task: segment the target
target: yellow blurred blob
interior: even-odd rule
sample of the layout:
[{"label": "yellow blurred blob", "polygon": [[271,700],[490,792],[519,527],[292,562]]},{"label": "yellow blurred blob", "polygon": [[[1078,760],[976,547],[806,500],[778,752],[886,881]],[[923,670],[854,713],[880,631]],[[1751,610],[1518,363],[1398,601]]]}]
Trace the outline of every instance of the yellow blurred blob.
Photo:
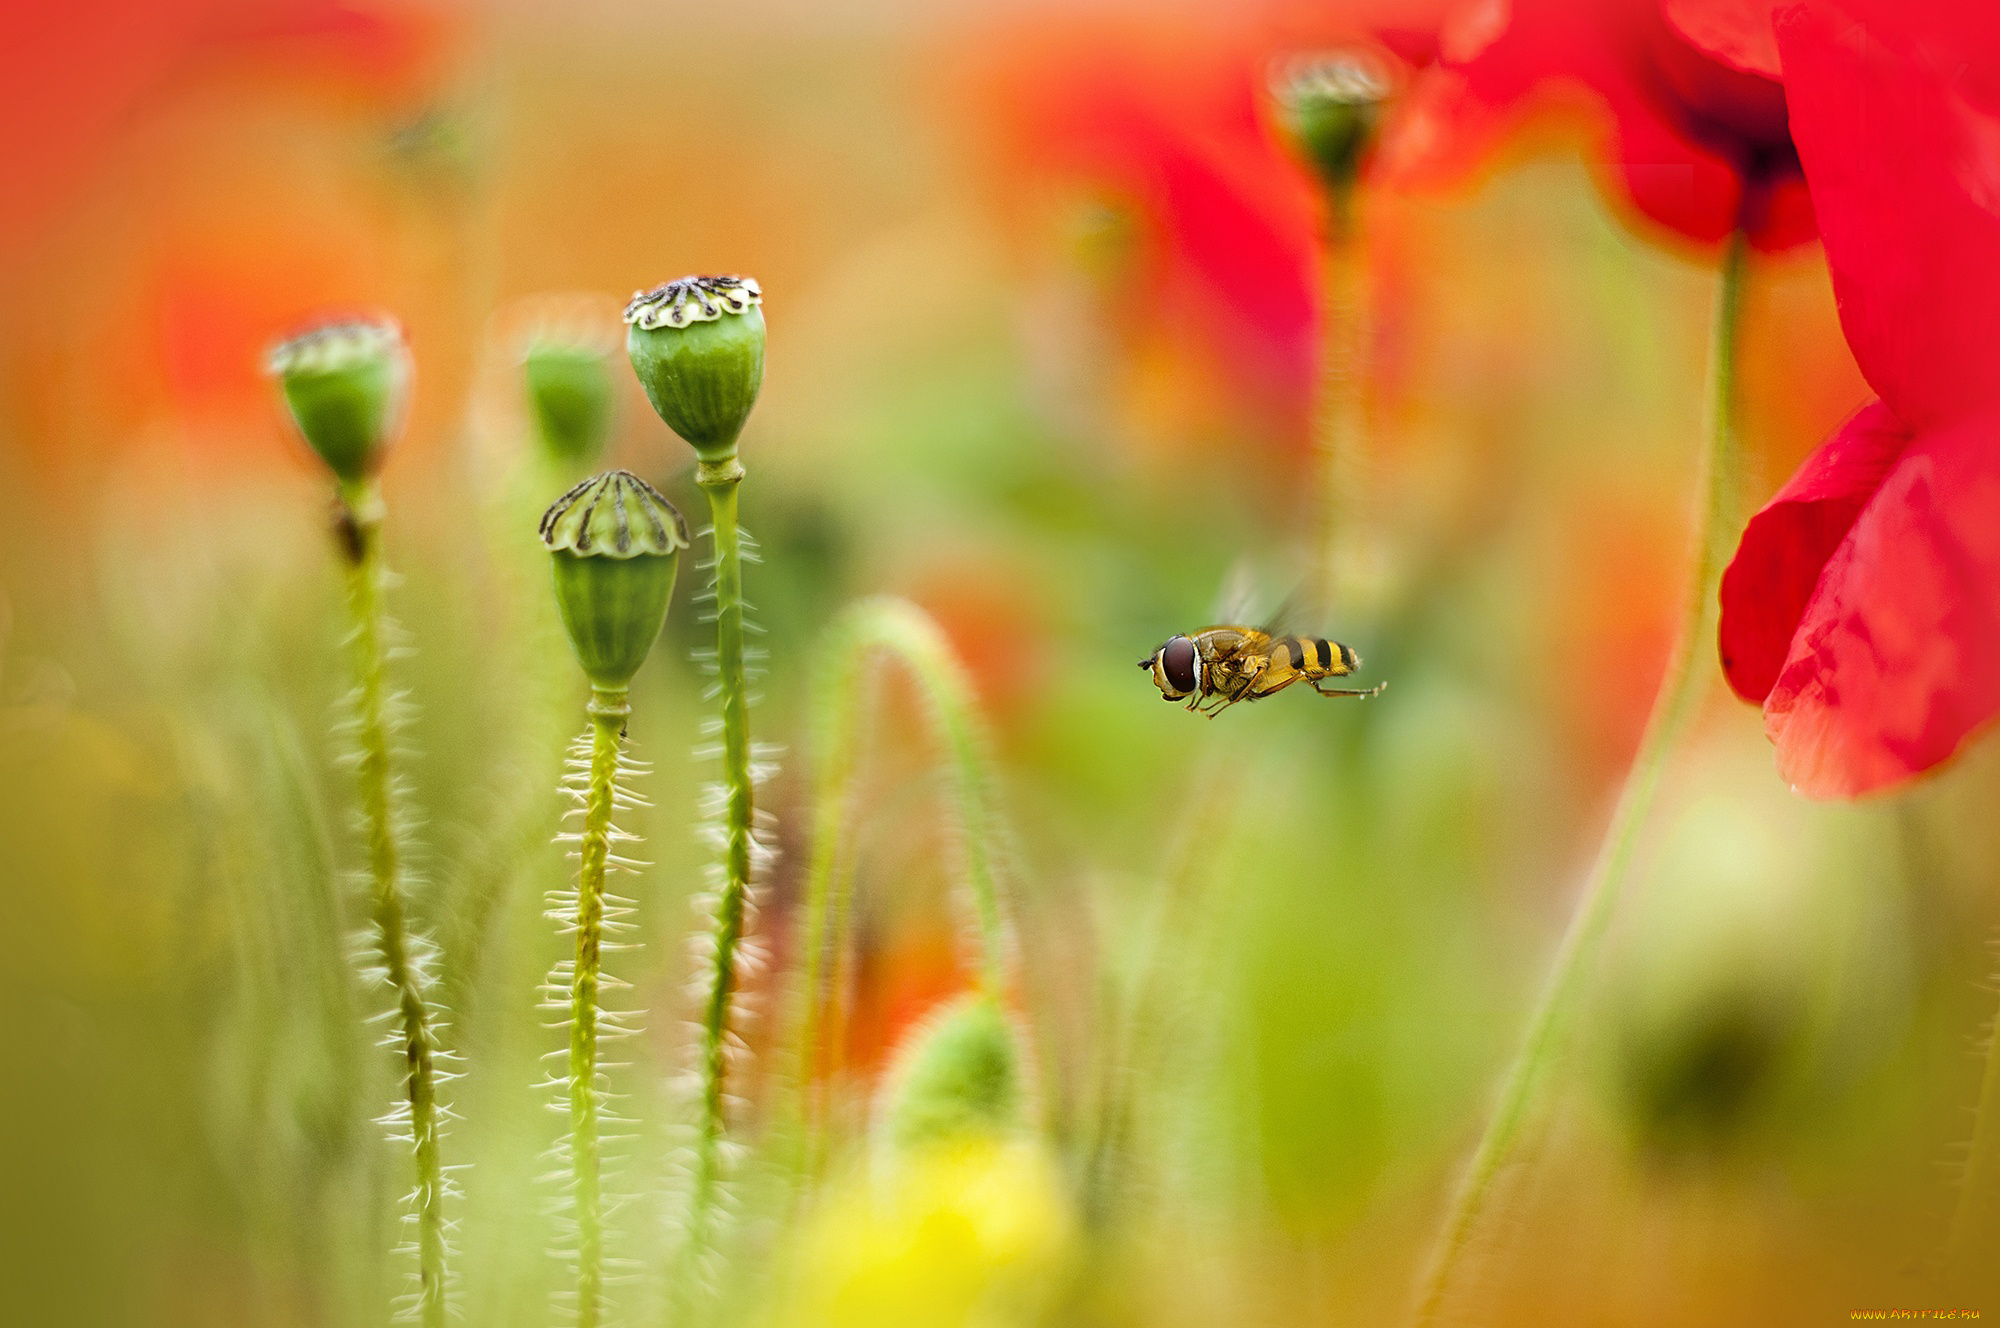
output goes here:
[{"label": "yellow blurred blob", "polygon": [[915,1153],[887,1168],[857,1175],[828,1192],[802,1237],[793,1262],[793,1275],[768,1323],[793,1328],[1007,1328],[1043,1322],[1073,1261],[1078,1236],[1057,1169],[1043,1148],[1026,1141],[979,1140]]}]

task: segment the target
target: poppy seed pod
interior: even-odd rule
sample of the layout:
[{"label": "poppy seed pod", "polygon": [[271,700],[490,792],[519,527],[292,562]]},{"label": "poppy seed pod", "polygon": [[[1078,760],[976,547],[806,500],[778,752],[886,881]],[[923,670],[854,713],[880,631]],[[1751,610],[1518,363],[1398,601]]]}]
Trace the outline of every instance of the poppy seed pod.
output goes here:
[{"label": "poppy seed pod", "polygon": [[894,1151],[1008,1135],[1019,1123],[1023,1098],[1018,1040],[1011,1022],[993,998],[975,994],[948,1005],[921,1025],[904,1045],[889,1076],[881,1125],[884,1142]]},{"label": "poppy seed pod", "polygon": [[584,465],[598,458],[610,433],[614,406],[613,387],[605,355],[598,347],[539,339],[529,347],[522,364],[529,407],[546,454],[557,463]]},{"label": "poppy seed pod", "polygon": [[300,433],[344,485],[359,485],[379,471],[389,442],[401,424],[412,369],[401,326],[386,318],[331,322],[313,328],[276,346],[267,356],[267,370],[276,380]]},{"label": "poppy seed pod", "polygon": [[702,461],[715,465],[733,458],[739,434],[758,397],[764,370],[765,331],[759,285],[750,278],[689,276],[635,295],[624,312],[628,352],[633,368],[658,415],[694,448]]},{"label": "poppy seed pod", "polygon": [[623,692],[643,663],[663,625],[675,578],[679,552],[690,545],[686,524],[672,504],[637,476],[623,470],[607,472],[570,489],[546,511],[539,532],[553,556],[553,578],[559,609],[576,655],[596,691]]},{"label": "poppy seed pod", "polygon": [[1363,48],[1296,57],[1282,66],[1273,77],[1273,91],[1284,127],[1327,188],[1342,192],[1353,185],[1362,162],[1375,138],[1383,106],[1394,90],[1394,78],[1385,58]]}]

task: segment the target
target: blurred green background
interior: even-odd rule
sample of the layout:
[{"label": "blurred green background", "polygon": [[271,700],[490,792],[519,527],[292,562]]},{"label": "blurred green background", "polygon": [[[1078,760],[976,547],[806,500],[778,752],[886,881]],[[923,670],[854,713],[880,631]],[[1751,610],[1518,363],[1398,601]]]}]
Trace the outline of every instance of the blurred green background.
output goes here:
[{"label": "blurred green background", "polygon": [[[582,291],[608,337],[625,292],[692,271],[754,273],[767,295],[769,378],[744,442],[743,518],[764,549],[749,586],[772,653],[756,728],[789,749],[768,797],[783,850],[756,926],[780,963],[761,984],[744,1132],[754,1143],[785,1103],[774,1038],[807,840],[806,698],[824,625],[854,595],[905,594],[935,615],[969,666],[992,731],[1009,826],[1015,1010],[1029,1034],[1054,1198],[1024,1180],[1025,1248],[1061,1247],[1060,1295],[1020,1317],[1075,1324],[1374,1324],[1394,1321],[1567,915],[1665,659],[1687,534],[1713,270],[1620,229],[1558,133],[1527,141],[1458,194],[1369,199],[1371,437],[1401,581],[1393,613],[1303,626],[1353,643],[1390,691],[1366,707],[1291,695],[1208,722],[1166,706],[1132,663],[1169,634],[1202,625],[1242,565],[1276,598],[1300,578],[1317,310],[1308,183],[1273,144],[1240,158],[1242,71],[1314,23],[1221,7],[1076,11],[1003,4],[647,6],[602,0],[568,9],[159,6],[149,21],[59,32],[65,85],[0,237],[0,1037],[0,1318],[23,1324],[378,1324],[403,1270],[388,1248],[405,1166],[371,1123],[395,1090],[352,973],[358,854],[333,726],[346,684],[327,495],[257,369],[267,343],[323,309],[386,308],[406,321],[418,368],[413,419],[385,475],[420,882],[465,1079],[454,1086],[459,1297],[468,1324],[541,1324],[559,1276],[537,1175],[560,1122],[543,1108],[536,984],[561,949],[541,897],[562,882],[555,780],[584,692],[555,620],[534,519],[568,480],[530,435],[517,360],[540,293]],[[1758,716],[1717,683],[1696,733],[1677,756],[1559,1099],[1477,1250],[1467,1321],[1532,1324],[1818,1324],[1862,1306],[1928,1304],[1990,1017],[2000,765],[1989,743],[1908,794],[1840,808],[1799,803],[1774,776]],[[640,949],[614,966],[650,1013],[623,1083],[643,1124],[618,1172],[628,1320],[656,1313],[688,978],[702,702],[689,578],[633,700],[638,755],[649,760]],[[919,711],[886,679],[857,804],[858,946],[835,1070],[838,1168],[853,1164],[881,1064],[915,1018],[971,982],[948,823]],[[1747,429],[1762,495],[1861,398],[1816,249],[1755,267],[1746,332]],[[1181,242],[1178,187],[1215,189],[1246,284],[1274,245],[1306,304],[1246,312]],[[689,463],[618,362],[613,457],[698,513]],[[720,1321],[771,1322],[765,1255],[811,1279],[849,1255],[771,1226],[729,1280]]]}]

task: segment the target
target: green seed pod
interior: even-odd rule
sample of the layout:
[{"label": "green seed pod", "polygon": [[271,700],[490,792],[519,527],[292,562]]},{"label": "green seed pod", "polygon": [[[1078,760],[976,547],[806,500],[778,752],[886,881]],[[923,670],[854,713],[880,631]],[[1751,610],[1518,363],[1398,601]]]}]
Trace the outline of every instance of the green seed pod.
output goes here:
[{"label": "green seed pod", "polygon": [[267,370],[275,377],[299,431],[344,485],[359,485],[379,471],[390,441],[401,425],[412,366],[400,326],[390,318],[326,323],[278,345],[267,356]]},{"label": "green seed pod", "polygon": [[598,692],[623,692],[643,663],[663,625],[675,578],[679,552],[690,544],[686,523],[670,502],[637,476],[621,470],[607,472],[570,489],[547,510],[540,523],[541,538],[553,554],[553,577],[559,609],[580,664]]},{"label": "green seed pod", "polygon": [[1272,82],[1282,124],[1327,188],[1341,194],[1351,188],[1376,135],[1383,106],[1395,90],[1395,77],[1386,57],[1364,47],[1296,57],[1278,70]]},{"label": "green seed pod", "polygon": [[735,455],[737,439],[759,394],[764,368],[765,331],[759,285],[750,278],[690,276],[635,295],[626,308],[627,347],[633,368],[659,416],[695,449],[701,460],[715,465]]},{"label": "green seed pod", "polygon": [[597,460],[610,434],[615,403],[611,377],[604,353],[596,347],[539,339],[529,347],[522,364],[529,406],[539,437],[548,456],[559,464],[582,466]]},{"label": "green seed pod", "polygon": [[1018,1040],[1011,1022],[993,998],[975,994],[956,1000],[928,1018],[904,1043],[888,1076],[880,1119],[881,1138],[893,1153],[1009,1134],[1018,1126],[1022,1111],[1023,1091]]}]

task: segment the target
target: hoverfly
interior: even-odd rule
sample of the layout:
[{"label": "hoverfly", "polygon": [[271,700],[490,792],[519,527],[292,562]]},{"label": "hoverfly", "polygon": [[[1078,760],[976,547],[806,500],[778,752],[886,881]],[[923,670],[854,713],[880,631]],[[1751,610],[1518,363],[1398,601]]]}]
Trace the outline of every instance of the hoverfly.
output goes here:
[{"label": "hoverfly", "polygon": [[1384,691],[1386,681],[1367,689],[1340,689],[1323,687],[1324,680],[1353,674],[1362,664],[1353,648],[1321,638],[1281,635],[1259,628],[1223,625],[1171,637],[1138,666],[1152,671],[1153,680],[1166,701],[1188,701],[1187,708],[1211,717],[1236,702],[1261,700],[1303,681],[1319,696],[1373,697]]}]

